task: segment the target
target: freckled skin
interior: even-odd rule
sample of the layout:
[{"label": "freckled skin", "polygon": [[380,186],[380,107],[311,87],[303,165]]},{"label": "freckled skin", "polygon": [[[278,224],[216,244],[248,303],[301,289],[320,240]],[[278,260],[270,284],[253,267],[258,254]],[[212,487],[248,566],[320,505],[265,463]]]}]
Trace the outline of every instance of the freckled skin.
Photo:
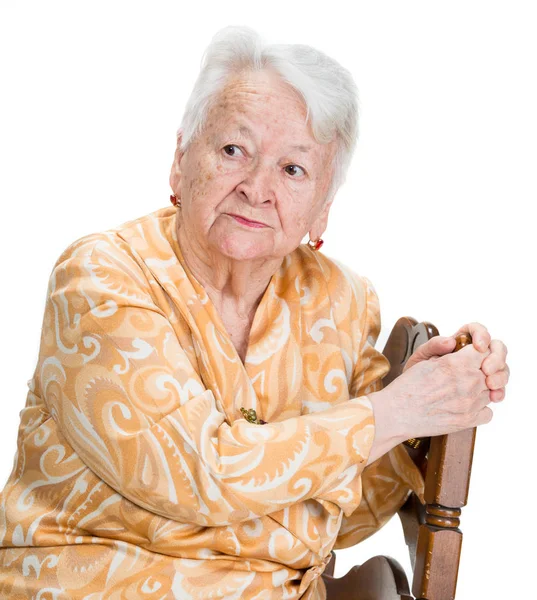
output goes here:
[{"label": "freckled skin", "polygon": [[[202,132],[182,154],[179,149],[180,137],[170,177],[170,184],[181,204],[177,236],[187,264],[223,312],[238,314],[245,319],[251,317],[272,275],[279,267],[284,257],[298,246],[307,233],[314,239],[324,232],[332,199],[326,197],[332,174],[330,166],[336,150],[336,141],[321,145],[315,140],[306,119],[306,108],[299,94],[270,70],[240,74],[229,80],[208,112]],[[236,222],[228,213],[236,214],[266,224],[264,228],[250,228]],[[236,136],[239,126],[246,126],[252,134]],[[311,147],[307,153],[291,148],[294,144]],[[292,164],[306,169],[304,173]]]}]

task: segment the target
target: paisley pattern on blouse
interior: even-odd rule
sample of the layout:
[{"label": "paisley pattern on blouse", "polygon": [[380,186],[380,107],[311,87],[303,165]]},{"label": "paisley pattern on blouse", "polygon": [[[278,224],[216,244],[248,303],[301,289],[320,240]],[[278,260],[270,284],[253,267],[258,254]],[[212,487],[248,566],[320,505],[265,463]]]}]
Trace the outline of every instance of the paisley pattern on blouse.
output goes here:
[{"label": "paisley pattern on blouse", "polygon": [[[303,244],[286,257],[265,291],[254,318],[245,362],[241,361],[211,300],[186,266],[175,235],[180,209],[166,207],[107,231],[85,236],[72,243],[59,257],[50,275],[37,364],[21,414],[14,468],[0,496],[0,598],[45,600],[84,599],[325,599],[326,593],[321,576],[333,549],[352,546],[378,530],[400,507],[412,489],[423,498],[423,478],[401,445],[365,468],[375,431],[369,394],[379,389],[390,365],[374,346],[380,331],[379,301],[370,280]],[[266,424],[249,423],[239,409],[253,409]]]}]

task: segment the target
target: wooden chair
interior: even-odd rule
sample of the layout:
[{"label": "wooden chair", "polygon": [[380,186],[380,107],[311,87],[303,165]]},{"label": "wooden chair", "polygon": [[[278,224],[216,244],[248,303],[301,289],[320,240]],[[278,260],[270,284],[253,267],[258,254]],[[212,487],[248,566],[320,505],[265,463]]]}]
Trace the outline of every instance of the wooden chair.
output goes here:
[{"label": "wooden chair", "polygon": [[[354,566],[343,578],[334,578],[335,556],[334,552],[322,576],[326,586],[328,600],[451,600],[455,598],[456,587],[462,540],[462,533],[459,528],[461,509],[467,502],[476,428],[456,433],[431,438],[419,449],[407,448],[425,476],[425,507],[413,493],[399,512],[413,571],[412,594],[403,568],[396,560],[388,556],[376,556],[360,566]],[[439,334],[435,326],[427,322],[418,323],[412,317],[401,317],[394,326],[382,353],[390,360],[391,369],[383,380],[384,387],[400,375],[408,359],[418,346]],[[471,342],[470,335],[462,334],[457,338],[456,351]]]}]

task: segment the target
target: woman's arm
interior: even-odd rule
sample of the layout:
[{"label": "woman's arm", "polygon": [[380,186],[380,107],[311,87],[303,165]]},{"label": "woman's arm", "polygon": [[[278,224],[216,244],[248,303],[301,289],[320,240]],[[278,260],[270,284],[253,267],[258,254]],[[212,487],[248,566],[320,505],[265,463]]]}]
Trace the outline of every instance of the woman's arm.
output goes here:
[{"label": "woman's arm", "polygon": [[368,537],[382,527],[399,509],[404,503],[411,491],[423,499],[424,483],[422,474],[409,455],[406,446],[400,442],[408,438],[401,432],[398,437],[391,428],[390,421],[393,415],[387,414],[379,392],[383,389],[382,379],[390,370],[389,360],[374,347],[381,330],[381,320],[379,299],[373,285],[367,278],[354,275],[356,279],[356,290],[364,289],[366,297],[363,327],[357,352],[350,389],[351,396],[358,396],[367,393],[373,405],[375,422],[375,438],[368,458],[367,465],[362,474],[362,485],[363,495],[360,504],[352,514],[344,516],[334,549],[350,547]]},{"label": "woman's arm", "polygon": [[130,252],[109,240],[92,237],[69,247],[58,260],[51,274],[38,367],[44,400],[66,439],[88,467],[119,493],[140,506],[167,518],[209,526],[223,525],[244,521],[279,510],[310,497],[333,502],[349,515],[359,505],[361,491],[360,478],[375,434],[371,403],[366,395],[344,402],[328,410],[263,425],[252,424],[241,418],[229,425],[217,407],[212,391],[206,389],[190,362],[170,321],[155,302],[144,272]]},{"label": "woman's arm", "polygon": [[[464,430],[490,421],[492,412],[487,406],[490,401],[490,392],[481,365],[491,352],[488,348],[481,352],[470,344],[457,352],[436,356],[415,363],[383,389],[378,382],[376,390],[356,388],[355,394],[377,392],[369,396],[373,405],[375,421],[375,438],[371,451],[373,458],[381,454],[383,449],[401,440],[413,437],[430,437]],[[342,547],[356,543],[383,525],[406,498],[406,493],[412,489],[423,503],[423,478],[420,471],[410,458],[404,446],[397,444],[378,460],[368,465],[363,473],[364,497],[367,507],[362,503],[359,510],[342,529],[346,538]],[[368,307],[370,319],[370,343],[366,342],[363,351],[371,354],[370,364],[382,360],[380,353],[372,348],[380,330],[380,315],[376,293],[370,288]],[[360,525],[366,514],[373,517],[373,527],[366,528]]]}]

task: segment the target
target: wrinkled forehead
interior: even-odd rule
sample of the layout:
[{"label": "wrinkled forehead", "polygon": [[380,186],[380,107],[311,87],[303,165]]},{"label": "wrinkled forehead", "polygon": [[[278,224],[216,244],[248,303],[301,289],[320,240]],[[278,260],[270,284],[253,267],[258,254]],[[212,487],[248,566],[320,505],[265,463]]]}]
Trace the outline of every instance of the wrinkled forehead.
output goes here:
[{"label": "wrinkled forehead", "polygon": [[307,122],[307,108],[301,96],[296,90],[277,75],[270,71],[263,70],[254,72],[246,71],[231,76],[215,96],[206,116],[207,123],[223,124],[227,125],[231,121],[238,121],[252,119],[257,119],[261,125],[268,118],[271,124],[281,123],[282,125],[290,120],[296,130],[301,125],[305,133],[309,133],[309,126]]},{"label": "wrinkled forehead", "polygon": [[237,74],[229,78],[215,97],[207,112],[204,127],[205,133],[212,136],[220,134],[235,136],[239,138],[249,138],[260,143],[262,137],[267,141],[267,136],[283,143],[292,141],[295,148],[300,151],[323,155],[330,154],[332,144],[320,144],[315,138],[309,121],[307,108],[302,95],[276,73],[268,70],[254,72],[248,71]]},{"label": "wrinkled forehead", "polygon": [[305,118],[307,110],[305,103],[301,94],[292,86],[279,75],[275,70],[269,68],[255,71],[249,70],[244,70],[230,75],[216,95],[217,101],[222,104],[235,103],[237,99],[242,97],[246,94],[251,94],[258,97],[260,101],[281,99],[281,101],[286,103],[295,110],[302,112]]}]

